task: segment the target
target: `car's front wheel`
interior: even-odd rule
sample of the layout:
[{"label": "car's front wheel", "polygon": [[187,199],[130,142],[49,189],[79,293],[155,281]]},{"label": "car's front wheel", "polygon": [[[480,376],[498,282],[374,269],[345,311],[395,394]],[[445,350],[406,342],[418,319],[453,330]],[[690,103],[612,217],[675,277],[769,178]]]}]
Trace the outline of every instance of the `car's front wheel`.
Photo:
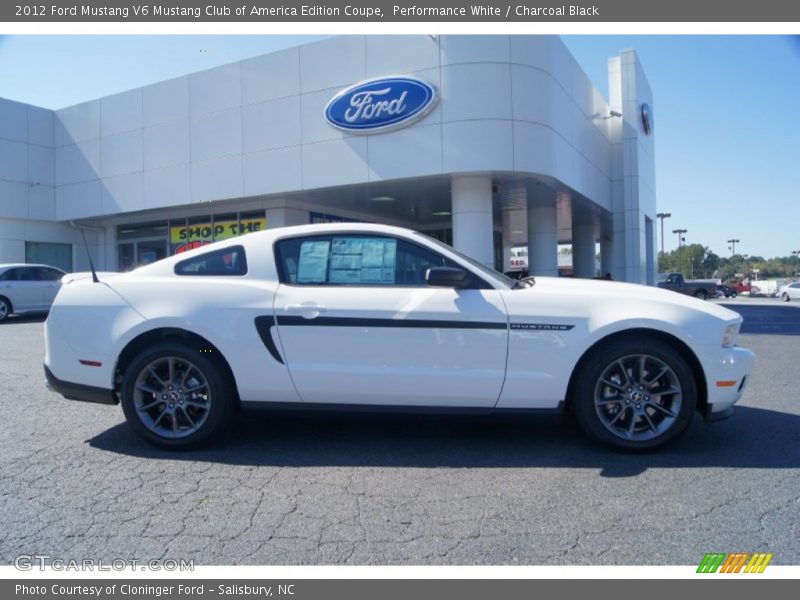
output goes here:
[{"label": "car's front wheel", "polygon": [[586,360],[578,373],[573,390],[572,404],[578,421],[585,432],[598,441],[616,449],[631,451],[649,450],[673,441],[685,431],[691,421],[697,401],[697,387],[691,370],[679,352],[659,339],[645,337],[640,339],[622,339],[614,341],[596,352]]},{"label": "car's front wheel", "polygon": [[788,293],[784,292],[782,295],[782,300],[786,302],[788,302],[790,301],[790,297]]},{"label": "car's front wheel", "polygon": [[142,351],[125,370],[121,387],[121,404],[128,423],[139,436],[156,445],[171,448],[184,448],[197,446],[209,442],[224,433],[232,418],[235,405],[233,390],[228,378],[218,362],[203,354],[199,350],[178,342],[165,342]]}]

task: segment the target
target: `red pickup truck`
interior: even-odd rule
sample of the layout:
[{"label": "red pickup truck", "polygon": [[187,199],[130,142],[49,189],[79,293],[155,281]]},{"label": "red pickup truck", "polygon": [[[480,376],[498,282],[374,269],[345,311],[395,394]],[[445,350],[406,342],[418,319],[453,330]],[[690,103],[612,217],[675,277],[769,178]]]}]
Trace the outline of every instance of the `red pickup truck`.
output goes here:
[{"label": "red pickup truck", "polygon": [[756,286],[751,285],[753,284],[742,282],[738,282],[731,286],[731,287],[735,289],[738,294],[746,293],[750,294],[754,294],[760,293],[760,289]]}]

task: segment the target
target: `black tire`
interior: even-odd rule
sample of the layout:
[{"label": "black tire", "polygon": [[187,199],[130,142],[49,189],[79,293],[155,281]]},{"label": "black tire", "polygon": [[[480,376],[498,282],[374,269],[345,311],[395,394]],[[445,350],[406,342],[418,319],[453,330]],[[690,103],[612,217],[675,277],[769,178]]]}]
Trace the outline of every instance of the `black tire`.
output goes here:
[{"label": "black tire", "polygon": [[[581,428],[593,439],[616,450],[631,452],[649,451],[674,441],[685,432],[694,414],[697,403],[697,384],[690,368],[679,352],[660,339],[643,336],[637,338],[619,339],[603,345],[581,362],[572,390],[571,404]],[[654,379],[655,384],[650,388],[622,381],[622,370],[614,366],[622,363],[626,367],[641,356],[646,356],[644,373],[641,378],[656,377],[653,372],[662,373],[662,364],[670,371],[662,377]],[[678,387],[679,393],[665,394],[668,379],[670,386]],[[632,369],[624,378],[629,382],[636,379],[636,371]],[[608,377],[609,369],[619,369],[619,376]],[[621,385],[613,387],[603,384],[604,379]],[[627,434],[628,426],[633,421],[633,435]],[[633,395],[638,392],[641,403],[637,405]],[[612,396],[603,396],[604,390],[610,390]],[[648,416],[641,415],[641,405]],[[608,399],[618,395],[621,400]],[[652,399],[659,395],[658,402]],[[657,410],[656,403],[662,407]],[[673,414],[668,417],[664,412]]]},{"label": "black tire", "polygon": [[736,298],[737,296],[737,292],[732,292],[730,296],[732,298]]},{"label": "black tire", "polygon": [[790,297],[785,291],[782,295],[782,300],[786,302],[788,302],[790,301]]},{"label": "black tire", "polygon": [[0,322],[6,321],[12,313],[12,306],[10,302],[6,297],[0,296]]},{"label": "black tire", "polygon": [[[207,444],[223,436],[231,424],[237,403],[232,382],[216,360],[189,345],[179,342],[164,342],[145,349],[133,359],[124,374],[120,390],[122,408],[128,423],[135,433],[148,442],[163,448],[178,449],[192,448]],[[139,386],[147,387],[147,391],[141,390]]]},{"label": "black tire", "polygon": [[708,295],[705,290],[699,290],[695,292],[694,297],[699,299],[702,300],[707,300],[708,296]]}]

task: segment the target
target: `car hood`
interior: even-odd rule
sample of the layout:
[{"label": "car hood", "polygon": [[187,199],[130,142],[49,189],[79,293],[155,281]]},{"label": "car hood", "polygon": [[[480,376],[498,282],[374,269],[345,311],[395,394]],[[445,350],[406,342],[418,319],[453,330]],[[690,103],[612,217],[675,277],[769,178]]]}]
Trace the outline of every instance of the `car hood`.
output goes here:
[{"label": "car hood", "polygon": [[664,308],[670,307],[699,312],[724,321],[734,321],[741,320],[741,316],[735,312],[712,302],[700,300],[693,297],[657,287],[637,284],[599,280],[572,278],[536,277],[534,285],[528,288],[514,291],[527,295],[554,295],[566,298],[579,298],[587,305],[614,303],[621,307],[627,305],[633,308],[643,309],[660,306]]}]

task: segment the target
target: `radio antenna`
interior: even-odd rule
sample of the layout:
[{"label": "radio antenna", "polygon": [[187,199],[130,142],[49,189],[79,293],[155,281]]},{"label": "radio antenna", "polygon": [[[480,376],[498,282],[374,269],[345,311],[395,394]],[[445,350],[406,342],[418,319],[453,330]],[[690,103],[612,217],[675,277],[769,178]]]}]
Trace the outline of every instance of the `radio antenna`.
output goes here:
[{"label": "radio antenna", "polygon": [[86,239],[84,229],[80,228],[83,240],[84,245],[88,259],[92,275],[92,279],[94,283],[100,283],[96,273]]}]

